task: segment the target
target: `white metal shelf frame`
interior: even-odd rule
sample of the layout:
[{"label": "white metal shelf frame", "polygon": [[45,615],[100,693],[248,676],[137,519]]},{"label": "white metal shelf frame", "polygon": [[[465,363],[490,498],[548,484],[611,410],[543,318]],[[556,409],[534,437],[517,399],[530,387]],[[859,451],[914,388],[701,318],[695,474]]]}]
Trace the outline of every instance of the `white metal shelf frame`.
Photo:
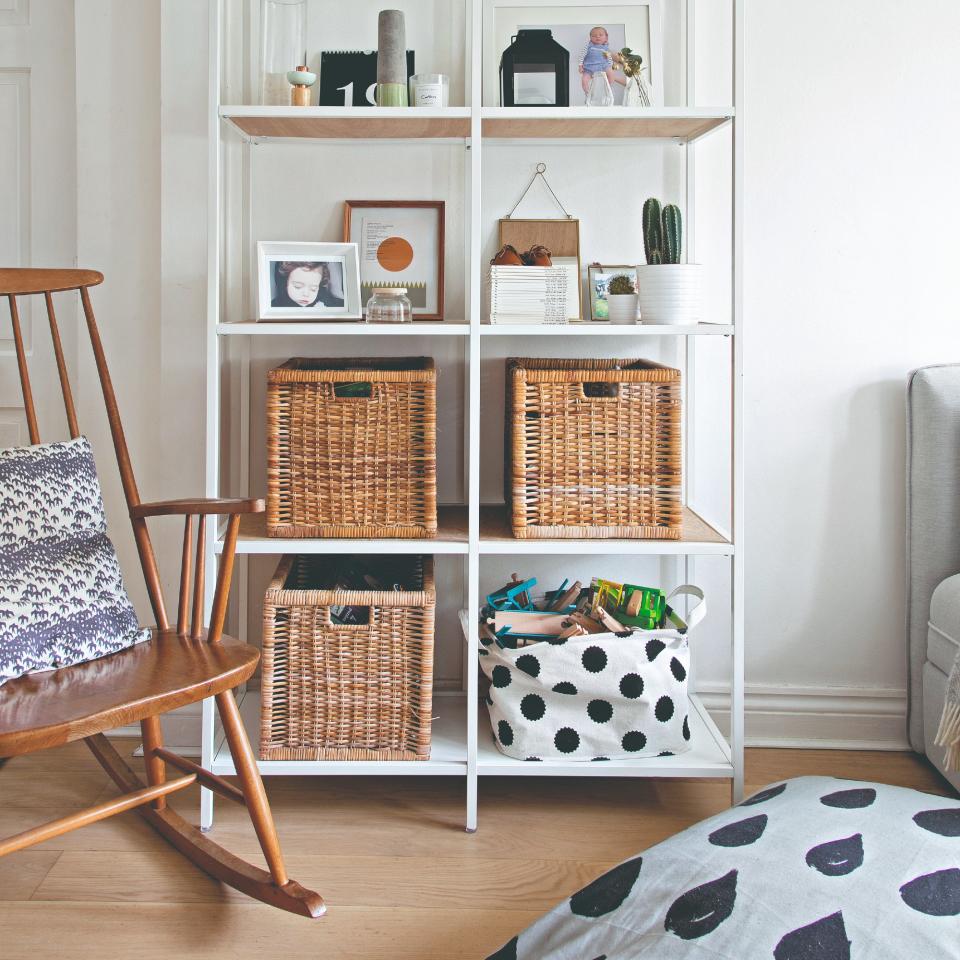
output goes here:
[{"label": "white metal shelf frame", "polygon": [[[464,347],[466,458],[466,537],[441,543],[396,541],[280,541],[254,537],[243,544],[243,554],[274,554],[290,551],[436,552],[464,556],[467,576],[462,616],[466,643],[465,696],[438,695],[437,746],[431,761],[410,763],[260,762],[264,775],[399,774],[464,776],[467,831],[477,828],[479,776],[488,775],[558,776],[715,777],[730,779],[734,801],[743,794],[743,397],[743,72],[744,0],[733,0],[733,107],[701,111],[691,106],[695,87],[695,0],[684,0],[681,25],[686,38],[685,107],[643,111],[547,111],[528,118],[500,108],[482,106],[482,42],[482,0],[466,0],[466,88],[471,106],[434,111],[302,109],[221,106],[225,32],[234,33],[224,20],[224,0],[210,0],[207,382],[207,495],[220,495],[221,365],[225,343],[241,338],[240,364],[248,365],[250,336],[437,336],[462,338]],[[575,337],[677,337],[683,347],[686,410],[694,403],[692,376],[698,339],[705,336],[731,338],[731,535],[723,533],[723,542],[641,543],[622,541],[516,541],[509,545],[483,535],[480,498],[481,344],[487,337]],[[673,560],[675,574],[690,580],[696,556],[710,554],[728,558],[730,564],[731,642],[731,731],[725,740],[697,697],[692,697],[692,725],[696,742],[691,754],[652,763],[648,761],[585,765],[568,762],[525,764],[496,753],[479,707],[477,633],[465,627],[478,621],[481,556],[501,554],[560,555],[580,552],[659,556]],[[594,143],[597,132],[682,145],[689,256],[695,248],[695,141],[730,123],[733,129],[731,236],[732,252],[732,324],[702,323],[692,327],[617,326],[590,324],[550,327],[492,326],[481,319],[480,264],[482,251],[481,194],[484,144],[508,141],[561,142],[573,146]],[[335,142],[428,139],[436,143],[462,142],[469,156],[465,168],[465,322],[416,323],[392,330],[349,324],[268,324],[222,319],[224,243],[231,242],[225,227],[224,138],[228,131],[239,132],[246,151],[262,139]],[[204,764],[218,773],[232,773],[232,761],[218,736],[212,701],[203,703],[202,751]],[[695,443],[689,415],[684,440],[685,478],[690,474]],[[213,823],[213,794],[201,791],[201,826],[207,830]],[[243,709],[253,739],[258,735],[255,696],[247,694]],[[222,546],[211,521],[207,560],[212,563]],[[251,183],[249,159],[246,155],[245,202],[249,210]],[[520,120],[537,123],[520,138],[512,136]],[[249,372],[243,370],[241,389],[248,404]],[[241,413],[241,432],[249,429],[249,410]],[[560,123],[565,129],[563,141],[550,139]],[[213,577],[207,585],[207,607],[212,603]],[[385,120],[382,130],[370,131],[370,122]],[[409,121],[427,121],[426,129],[418,129]],[[685,503],[693,497],[685,479]],[[246,589],[242,563],[239,589]],[[290,120],[301,125],[291,136]]]}]

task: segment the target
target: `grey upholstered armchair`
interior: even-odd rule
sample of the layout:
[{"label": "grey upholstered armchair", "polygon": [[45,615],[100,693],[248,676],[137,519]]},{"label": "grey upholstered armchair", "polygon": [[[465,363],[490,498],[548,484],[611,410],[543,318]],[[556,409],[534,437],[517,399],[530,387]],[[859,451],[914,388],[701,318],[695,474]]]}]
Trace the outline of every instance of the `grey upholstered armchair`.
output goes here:
[{"label": "grey upholstered armchair", "polygon": [[[914,749],[925,754],[943,771],[945,749],[934,744],[946,693],[948,677],[960,647],[960,364],[925,367],[911,374],[908,386],[907,520],[907,629],[909,668],[909,738]],[[960,773],[944,774],[960,791]]]}]

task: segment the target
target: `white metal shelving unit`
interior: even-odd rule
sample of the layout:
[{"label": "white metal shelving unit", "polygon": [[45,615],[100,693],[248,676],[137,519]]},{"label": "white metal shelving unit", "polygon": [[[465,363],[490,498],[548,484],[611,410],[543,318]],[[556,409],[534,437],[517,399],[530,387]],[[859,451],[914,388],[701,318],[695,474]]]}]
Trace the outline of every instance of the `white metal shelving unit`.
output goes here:
[{"label": "white metal shelving unit", "polygon": [[[237,554],[328,553],[433,553],[464,557],[467,607],[459,614],[465,645],[464,692],[437,694],[432,754],[427,762],[260,762],[263,775],[444,775],[464,778],[467,830],[476,830],[478,782],[481,776],[706,777],[730,779],[734,800],[743,795],[743,563],[742,362],[743,136],[742,121],[744,0],[733,0],[733,105],[722,110],[687,107],[656,109],[510,109],[482,106],[481,73],[482,0],[465,0],[467,106],[428,110],[404,108],[293,108],[224,105],[220,96],[224,63],[239,28],[225,20],[224,0],[210,0],[208,357],[207,361],[207,495],[219,496],[224,484],[221,461],[221,369],[226,342],[241,344],[241,363],[249,360],[249,337],[312,337],[320,345],[328,337],[395,337],[398,351],[409,336],[461,338],[466,379],[464,424],[468,455],[465,504],[441,507],[437,540],[282,540],[266,537],[261,518],[251,518],[241,529]],[[560,760],[525,764],[496,751],[485,715],[479,707],[476,629],[480,600],[481,557],[512,556],[574,556],[593,554],[673,558],[682,572],[693,556],[712,556],[729,560],[731,641],[730,736],[725,739],[695,694],[691,706],[692,749],[676,757],[588,764]],[[573,352],[587,338],[619,338],[641,343],[644,338],[675,338],[681,345],[687,375],[693,367],[692,348],[697,338],[730,338],[731,530],[722,530],[687,507],[680,541],[517,541],[509,535],[505,509],[480,503],[481,362],[483,345],[499,338],[542,338],[555,344],[569,336]],[[481,316],[481,192],[484,146],[498,142],[587,144],[614,139],[638,139],[682,146],[688,221],[694,197],[695,160],[690,146],[715,130],[732,125],[732,323],[685,327],[588,324],[561,326],[489,326]],[[224,148],[227,137],[241,141],[243,151],[261,141],[353,141],[375,149],[371,141],[411,140],[462,143],[468,154],[464,172],[466,319],[386,329],[346,323],[258,323],[225,314],[221,264],[225,247],[239,240],[226,234]],[[211,701],[204,704],[202,747],[204,765],[218,774],[233,774],[233,762],[216,727]],[[675,0],[682,7],[686,46],[688,103],[692,100],[696,0]],[[253,691],[242,697],[241,710],[254,743],[258,736],[259,696]],[[243,374],[241,430],[249,429],[249,374]],[[213,820],[212,794],[202,791],[201,825],[209,829]],[[211,559],[223,548],[220,536],[208,537]],[[692,459],[692,430],[686,430],[687,463]]]}]

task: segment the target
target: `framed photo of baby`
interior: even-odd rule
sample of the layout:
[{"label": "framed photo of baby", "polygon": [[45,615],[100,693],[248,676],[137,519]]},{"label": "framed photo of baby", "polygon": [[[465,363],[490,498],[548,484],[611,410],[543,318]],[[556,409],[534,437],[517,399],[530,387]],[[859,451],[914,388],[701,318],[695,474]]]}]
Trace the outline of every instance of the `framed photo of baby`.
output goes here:
[{"label": "framed photo of baby", "polygon": [[624,105],[624,94],[630,76],[639,69],[638,81],[643,87],[643,104],[663,106],[663,71],[662,0],[622,0],[618,3],[591,6],[563,0],[485,0],[485,35],[493,37],[484,71],[484,103],[497,105],[499,58],[520,29],[550,29],[553,39],[569,52],[569,103],[571,107],[584,106],[594,73],[605,73],[613,92],[615,105]]},{"label": "framed photo of baby", "polygon": [[347,243],[290,242],[259,242],[258,247],[258,286],[259,320],[349,320],[362,318],[359,281],[359,260],[357,244]]}]

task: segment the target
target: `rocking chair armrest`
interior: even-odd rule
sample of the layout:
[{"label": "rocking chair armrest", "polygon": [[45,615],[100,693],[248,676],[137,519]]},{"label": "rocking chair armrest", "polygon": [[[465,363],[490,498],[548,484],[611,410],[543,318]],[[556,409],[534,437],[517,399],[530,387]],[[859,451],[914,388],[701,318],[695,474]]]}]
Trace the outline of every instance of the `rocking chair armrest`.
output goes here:
[{"label": "rocking chair armrest", "polygon": [[265,502],[261,499],[235,499],[198,498],[194,499],[181,499],[139,504],[131,507],[129,513],[132,520],[141,519],[150,517],[179,515],[183,516],[196,515],[204,516],[213,515],[252,514],[265,512]]}]

